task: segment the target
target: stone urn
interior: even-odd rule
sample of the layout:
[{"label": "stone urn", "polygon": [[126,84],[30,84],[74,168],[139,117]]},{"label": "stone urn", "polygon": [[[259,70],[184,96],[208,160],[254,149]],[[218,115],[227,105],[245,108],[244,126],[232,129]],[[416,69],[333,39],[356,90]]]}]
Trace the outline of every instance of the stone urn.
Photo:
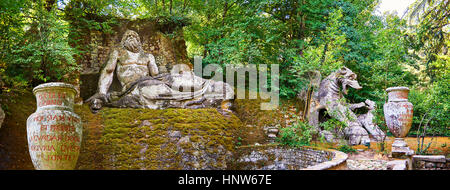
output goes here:
[{"label": "stone urn", "polygon": [[398,157],[402,155],[409,155],[415,153],[408,148],[404,138],[408,133],[410,129],[412,124],[413,114],[413,107],[412,103],[408,102],[409,88],[405,87],[391,87],[386,89],[388,96],[388,102],[384,106],[384,113],[386,124],[390,132],[396,137],[392,145],[392,154],[394,157]]},{"label": "stone urn", "polygon": [[82,125],[80,117],[74,113],[73,109],[74,99],[77,92],[73,86],[69,84],[58,82],[52,82],[39,85],[32,90],[36,97],[37,109],[33,114],[28,117],[27,122],[27,133],[29,152],[35,169],[40,170],[70,170],[74,169],[79,155],[82,137]]}]

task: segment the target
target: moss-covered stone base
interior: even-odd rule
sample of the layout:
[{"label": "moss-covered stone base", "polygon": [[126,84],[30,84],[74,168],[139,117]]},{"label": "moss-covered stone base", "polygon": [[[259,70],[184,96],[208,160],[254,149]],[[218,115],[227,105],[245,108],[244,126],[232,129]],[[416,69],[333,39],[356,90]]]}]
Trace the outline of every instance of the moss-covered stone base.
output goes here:
[{"label": "moss-covered stone base", "polygon": [[239,119],[235,116],[225,117],[213,109],[170,109],[162,110],[106,108],[97,115],[91,114],[87,106],[83,106],[78,109],[85,125],[82,149],[77,167],[79,169],[227,169],[226,161],[231,157],[235,142],[234,137],[237,131],[242,125]]}]

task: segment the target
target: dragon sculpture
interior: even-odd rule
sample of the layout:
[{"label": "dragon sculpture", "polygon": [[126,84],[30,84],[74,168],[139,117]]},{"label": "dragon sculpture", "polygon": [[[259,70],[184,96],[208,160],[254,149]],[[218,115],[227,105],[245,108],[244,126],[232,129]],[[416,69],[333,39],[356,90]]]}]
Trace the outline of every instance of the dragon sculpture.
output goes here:
[{"label": "dragon sculpture", "polygon": [[[308,103],[309,109],[307,117],[310,125],[314,126],[317,131],[326,138],[327,141],[334,141],[334,135],[348,139],[348,143],[351,145],[366,144],[370,143],[369,133],[377,140],[382,140],[385,136],[384,132],[377,127],[372,121],[373,117],[372,112],[375,108],[375,103],[369,100],[355,104],[351,104],[345,103],[345,100],[341,92],[347,95],[348,87],[356,89],[362,89],[357,80],[357,75],[349,69],[345,67],[331,74],[320,82],[318,91],[313,92],[311,95],[310,102]],[[335,135],[329,131],[324,130],[320,128],[320,123],[324,121],[326,115],[325,112],[331,117],[343,122],[346,126],[342,132],[337,132]],[[365,114],[358,116],[353,112],[353,110],[364,107],[370,110]]]}]

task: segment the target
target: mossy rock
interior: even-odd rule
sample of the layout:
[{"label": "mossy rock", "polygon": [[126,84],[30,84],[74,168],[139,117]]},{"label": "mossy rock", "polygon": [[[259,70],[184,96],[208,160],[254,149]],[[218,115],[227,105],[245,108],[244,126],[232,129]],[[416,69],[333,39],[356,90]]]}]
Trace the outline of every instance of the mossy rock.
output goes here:
[{"label": "mossy rock", "polygon": [[106,108],[96,115],[90,113],[88,106],[81,106],[76,109],[82,117],[84,125],[82,151],[79,158],[77,168],[82,169],[227,169],[226,161],[230,159],[236,143],[236,135],[243,123],[235,116],[223,116],[215,109],[168,109],[162,110],[140,109]]}]

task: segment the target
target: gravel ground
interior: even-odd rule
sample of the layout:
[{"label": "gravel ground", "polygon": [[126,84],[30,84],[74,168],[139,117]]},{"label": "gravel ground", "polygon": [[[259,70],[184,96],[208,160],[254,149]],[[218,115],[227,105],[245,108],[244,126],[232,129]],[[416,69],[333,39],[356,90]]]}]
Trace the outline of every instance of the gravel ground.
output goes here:
[{"label": "gravel ground", "polygon": [[387,168],[387,162],[389,161],[381,160],[369,160],[362,159],[358,160],[347,160],[347,165],[349,170],[386,170]]},{"label": "gravel ground", "polygon": [[347,161],[347,166],[349,170],[387,170],[387,163],[389,162],[389,158],[386,156],[373,150],[365,150],[355,153],[349,154],[349,157]]}]

